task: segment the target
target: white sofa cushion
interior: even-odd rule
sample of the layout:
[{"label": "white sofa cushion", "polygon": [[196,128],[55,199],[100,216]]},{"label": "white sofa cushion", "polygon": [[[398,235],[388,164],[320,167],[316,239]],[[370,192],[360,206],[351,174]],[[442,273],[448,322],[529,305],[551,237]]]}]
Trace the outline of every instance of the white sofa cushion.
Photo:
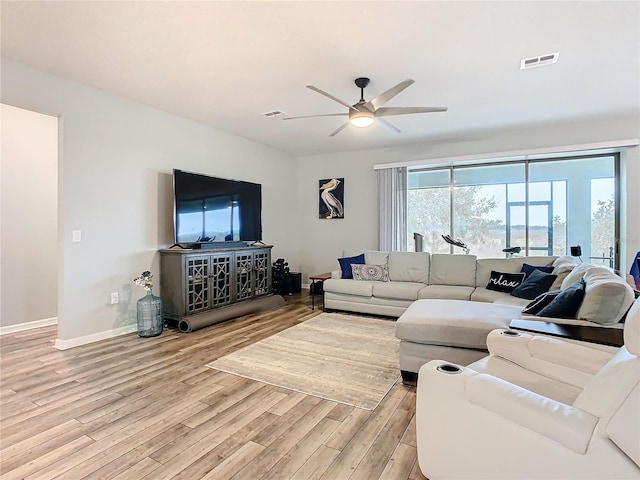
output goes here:
[{"label": "white sofa cushion", "polygon": [[[575,400],[577,395],[590,382],[592,378],[613,356],[612,352],[590,347],[594,344],[585,345],[569,342],[552,337],[518,332],[517,336],[504,335],[504,330],[494,330],[487,337],[487,346],[492,358],[500,358],[520,367],[524,371],[532,371],[544,376],[578,388],[575,395],[570,401],[551,395],[545,395],[571,405]],[[539,393],[545,394],[502,375],[496,375],[502,378]]]},{"label": "white sofa cushion", "polygon": [[365,259],[365,264],[370,265],[384,265],[388,263],[389,252],[376,251],[366,250],[364,251]]},{"label": "white sofa cushion", "polygon": [[640,407],[640,383],[633,390],[629,396],[614,415],[606,428],[606,433],[617,446],[622,450],[640,467]]},{"label": "white sofa cushion", "polygon": [[487,286],[492,271],[507,273],[519,273],[523,263],[522,258],[516,258],[502,259],[493,258],[489,259],[477,259],[476,286],[484,288]]},{"label": "white sofa cushion", "polygon": [[418,297],[418,293],[425,285],[421,283],[389,281],[391,282],[376,282],[373,286],[373,297],[407,300],[416,300]]},{"label": "white sofa cushion", "polygon": [[623,279],[604,267],[592,267],[587,269],[583,277],[586,283],[585,296],[575,318],[603,324],[618,323],[634,302],[634,295],[633,290]]},{"label": "white sofa cushion", "polygon": [[554,266],[552,274],[556,275],[556,279],[552,285],[551,284],[550,290],[558,290],[562,288],[562,284],[565,278],[573,271],[577,264],[573,263],[561,263]]},{"label": "white sofa cushion", "polygon": [[468,286],[444,285],[431,285],[425,286],[418,292],[418,299],[439,299],[462,300],[469,300],[475,288]]},{"label": "white sofa cushion", "polygon": [[593,264],[581,263],[571,270],[568,274],[563,280],[560,288],[563,290],[567,288],[574,283],[582,278],[588,269],[596,267]]},{"label": "white sofa cushion", "polygon": [[511,306],[486,303],[434,299],[426,301],[419,300],[413,303],[409,307],[396,322],[396,335],[399,339],[420,343],[478,349],[486,349],[486,338],[489,332],[496,328],[508,328],[511,319],[520,317],[520,308]]},{"label": "white sofa cushion", "polygon": [[517,306],[523,309],[531,301],[529,300],[520,298],[509,295],[505,295],[497,298],[492,302],[494,303],[504,305]]},{"label": "white sofa cushion", "polygon": [[483,408],[552,440],[580,454],[585,454],[594,430],[598,422],[598,418],[578,409],[523,388],[517,386],[500,378],[485,374],[477,374],[469,378],[465,391],[470,404]]},{"label": "white sofa cushion", "polygon": [[582,390],[582,388],[560,381],[548,378],[536,372],[523,368],[516,363],[494,355],[489,355],[467,366],[472,370],[494,376],[546,397],[552,398],[567,405],[571,405]]},{"label": "white sofa cushion", "polygon": [[573,405],[578,408],[598,417],[603,418],[614,413],[630,391],[640,380],[640,358],[629,353],[623,345],[606,365],[593,377],[591,381],[579,395]]},{"label": "white sofa cushion", "polygon": [[430,256],[429,252],[390,252],[388,258],[389,277],[391,281],[418,282],[428,284],[429,280]]},{"label": "white sofa cushion", "polygon": [[431,254],[431,263],[429,284],[442,285],[464,286],[475,287],[476,275],[476,267],[477,263],[475,255],[461,254],[462,255],[439,254]]},{"label": "white sofa cushion", "polygon": [[373,296],[373,285],[380,282],[362,281],[356,281],[352,279],[336,279],[332,278],[325,281],[323,285],[323,289],[330,292],[369,297]]},{"label": "white sofa cushion", "polygon": [[636,299],[634,303],[628,312],[627,315],[624,328],[624,343],[629,352],[640,357],[640,299]]},{"label": "white sofa cushion", "polygon": [[497,301],[501,301],[508,302],[512,299],[518,300],[514,304],[520,305],[524,303],[525,306],[529,301],[524,299],[521,299],[517,297],[512,297],[510,294],[493,290],[488,289],[483,287],[477,287],[471,295],[471,300],[479,302],[487,302],[491,303]]},{"label": "white sofa cushion", "polygon": [[574,257],[568,255],[564,255],[557,258],[553,261],[552,266],[556,267],[565,264],[574,264],[576,263]]}]

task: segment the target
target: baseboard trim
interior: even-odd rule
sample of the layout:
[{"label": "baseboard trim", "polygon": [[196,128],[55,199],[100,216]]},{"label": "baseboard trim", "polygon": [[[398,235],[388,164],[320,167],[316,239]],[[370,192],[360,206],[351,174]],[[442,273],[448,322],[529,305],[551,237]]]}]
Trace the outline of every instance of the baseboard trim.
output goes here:
[{"label": "baseboard trim", "polygon": [[52,317],[50,318],[22,323],[21,324],[11,325],[0,327],[0,336],[2,335],[24,331],[30,330],[47,326],[55,325],[59,322],[57,317]]},{"label": "baseboard trim", "polygon": [[137,331],[137,325],[130,325],[115,329],[75,338],[67,340],[56,339],[54,347],[60,350],[65,350],[84,345],[107,339],[135,332]]}]

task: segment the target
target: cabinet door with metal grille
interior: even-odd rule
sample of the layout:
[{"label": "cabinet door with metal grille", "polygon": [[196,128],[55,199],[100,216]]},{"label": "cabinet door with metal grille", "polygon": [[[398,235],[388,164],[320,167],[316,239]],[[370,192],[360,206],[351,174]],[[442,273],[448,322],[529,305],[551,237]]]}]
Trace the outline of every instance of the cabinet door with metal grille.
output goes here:
[{"label": "cabinet door with metal grille", "polygon": [[185,288],[186,298],[185,304],[187,314],[197,313],[206,310],[210,309],[209,302],[209,256],[188,256],[185,259],[186,290]]},{"label": "cabinet door with metal grille", "polygon": [[255,296],[263,295],[271,293],[271,273],[270,250],[266,249],[264,250],[257,250],[254,254],[254,271],[255,275],[254,292]]},{"label": "cabinet door with metal grille", "polygon": [[227,254],[213,255],[210,257],[209,284],[210,306],[214,307],[226,305],[232,303],[232,292],[233,276],[231,275],[233,255],[229,253]]},{"label": "cabinet door with metal grille", "polygon": [[236,274],[235,283],[235,290],[236,296],[235,301],[241,301],[253,298],[253,272],[254,258],[253,253],[246,253],[236,252],[235,257],[235,270]]}]

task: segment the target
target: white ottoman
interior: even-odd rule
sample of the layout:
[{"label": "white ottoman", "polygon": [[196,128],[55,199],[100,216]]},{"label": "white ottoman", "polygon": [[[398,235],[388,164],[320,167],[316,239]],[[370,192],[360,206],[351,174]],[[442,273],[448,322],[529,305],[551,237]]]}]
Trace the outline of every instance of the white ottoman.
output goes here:
[{"label": "white ottoman", "polygon": [[460,300],[425,299],[414,301],[397,320],[395,334],[400,339],[399,360],[404,383],[414,383],[420,367],[431,360],[439,359],[465,366],[487,355],[486,338],[491,331],[497,328],[508,328],[511,320],[521,317],[522,306],[518,306]]}]

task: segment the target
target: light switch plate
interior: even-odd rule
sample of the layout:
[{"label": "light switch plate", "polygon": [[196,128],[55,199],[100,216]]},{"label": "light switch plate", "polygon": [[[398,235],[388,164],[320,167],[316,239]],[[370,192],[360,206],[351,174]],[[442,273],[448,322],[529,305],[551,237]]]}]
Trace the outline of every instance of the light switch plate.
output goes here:
[{"label": "light switch plate", "polygon": [[81,230],[73,230],[72,233],[72,242],[77,243],[82,241],[82,234]]}]

